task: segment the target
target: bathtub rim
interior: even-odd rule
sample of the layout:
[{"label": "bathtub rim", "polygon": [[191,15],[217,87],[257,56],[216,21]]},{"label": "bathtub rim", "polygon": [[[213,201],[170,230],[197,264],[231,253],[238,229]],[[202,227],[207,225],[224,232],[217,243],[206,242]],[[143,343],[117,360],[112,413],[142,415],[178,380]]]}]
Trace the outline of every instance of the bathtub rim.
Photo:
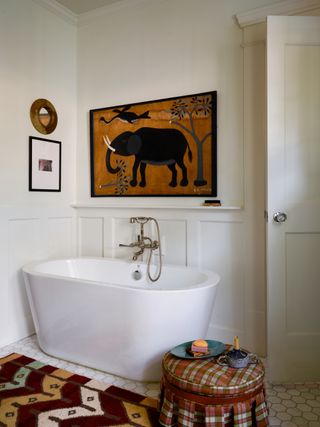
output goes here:
[{"label": "bathtub rim", "polygon": [[[148,288],[116,283],[98,281],[87,279],[78,278],[36,271],[36,267],[39,265],[51,262],[81,260],[110,261],[118,263],[124,263],[127,265],[136,264],[129,260],[107,257],[78,257],[56,258],[51,258],[35,261],[28,263],[21,268],[23,274],[29,274],[33,276],[51,278],[86,284],[90,284],[103,287],[107,285],[114,288],[121,289],[126,289],[131,291],[148,292],[181,292],[195,292],[206,288],[217,287],[221,279],[220,275],[213,271],[190,266],[185,266],[173,264],[165,264],[164,267],[169,267],[176,268],[179,270],[184,270],[188,269],[205,274],[207,277],[206,281],[180,289],[161,289],[153,287],[153,283],[148,283],[149,287]],[[146,265],[146,262],[139,262],[139,265]]]}]

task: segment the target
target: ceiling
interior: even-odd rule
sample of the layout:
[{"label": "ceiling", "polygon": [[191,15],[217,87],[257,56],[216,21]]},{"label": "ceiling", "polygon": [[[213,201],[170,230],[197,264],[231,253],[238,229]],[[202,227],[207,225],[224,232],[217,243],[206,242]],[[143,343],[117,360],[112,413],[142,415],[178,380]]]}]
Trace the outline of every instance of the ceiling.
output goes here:
[{"label": "ceiling", "polygon": [[110,5],[119,2],[124,1],[122,0],[55,0],[59,3],[68,9],[75,14],[79,15],[80,14],[88,12],[101,7]]}]

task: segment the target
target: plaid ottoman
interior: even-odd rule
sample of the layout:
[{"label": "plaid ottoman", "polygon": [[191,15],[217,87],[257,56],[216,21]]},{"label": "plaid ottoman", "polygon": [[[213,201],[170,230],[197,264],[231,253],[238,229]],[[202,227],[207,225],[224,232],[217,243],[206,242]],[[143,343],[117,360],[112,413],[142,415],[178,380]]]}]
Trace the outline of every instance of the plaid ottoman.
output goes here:
[{"label": "plaid ottoman", "polygon": [[194,427],[200,426],[213,427],[224,427],[228,426],[247,427],[251,426],[260,427],[268,426],[268,413],[264,390],[264,366],[260,361],[245,368],[237,369],[219,365],[214,358],[204,359],[180,359],[169,352],[164,355],[162,362],[162,371],[161,392],[159,402],[160,417],[159,421],[163,426]]}]

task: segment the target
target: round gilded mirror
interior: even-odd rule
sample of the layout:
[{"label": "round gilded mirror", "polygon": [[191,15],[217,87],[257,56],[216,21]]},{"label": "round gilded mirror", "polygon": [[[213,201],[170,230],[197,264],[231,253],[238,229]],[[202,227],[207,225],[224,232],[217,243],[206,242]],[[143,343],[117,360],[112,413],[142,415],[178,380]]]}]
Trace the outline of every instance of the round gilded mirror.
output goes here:
[{"label": "round gilded mirror", "polygon": [[50,114],[48,110],[43,107],[42,107],[39,112],[39,120],[43,126],[48,126],[48,125],[50,122]]},{"label": "round gilded mirror", "polygon": [[43,134],[48,134],[52,133],[55,129],[57,125],[58,119],[56,111],[52,103],[45,99],[37,99],[32,103],[30,110],[30,116],[32,123],[36,130]]}]

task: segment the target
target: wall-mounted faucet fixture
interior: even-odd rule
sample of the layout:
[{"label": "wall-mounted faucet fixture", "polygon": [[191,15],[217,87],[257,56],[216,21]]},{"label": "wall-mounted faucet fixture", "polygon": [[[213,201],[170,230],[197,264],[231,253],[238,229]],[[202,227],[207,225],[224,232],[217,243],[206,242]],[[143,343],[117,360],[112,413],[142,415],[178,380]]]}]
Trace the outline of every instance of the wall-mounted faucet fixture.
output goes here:
[{"label": "wall-mounted faucet fixture", "polygon": [[[162,265],[161,251],[160,238],[160,231],[158,223],[156,219],[151,217],[131,217],[129,222],[133,224],[136,223],[140,225],[140,233],[137,237],[137,241],[133,242],[129,244],[119,244],[120,247],[136,247],[140,249],[133,254],[133,261],[137,261],[138,257],[144,254],[145,248],[150,250],[148,259],[147,272],[148,276],[151,281],[155,281],[159,279],[161,273]],[[158,273],[156,277],[152,277],[150,273],[150,269],[151,259],[153,251],[159,249],[159,266]],[[149,237],[145,236],[144,231],[144,226],[148,221],[152,221],[155,223],[157,231],[157,240],[153,240]]]}]

